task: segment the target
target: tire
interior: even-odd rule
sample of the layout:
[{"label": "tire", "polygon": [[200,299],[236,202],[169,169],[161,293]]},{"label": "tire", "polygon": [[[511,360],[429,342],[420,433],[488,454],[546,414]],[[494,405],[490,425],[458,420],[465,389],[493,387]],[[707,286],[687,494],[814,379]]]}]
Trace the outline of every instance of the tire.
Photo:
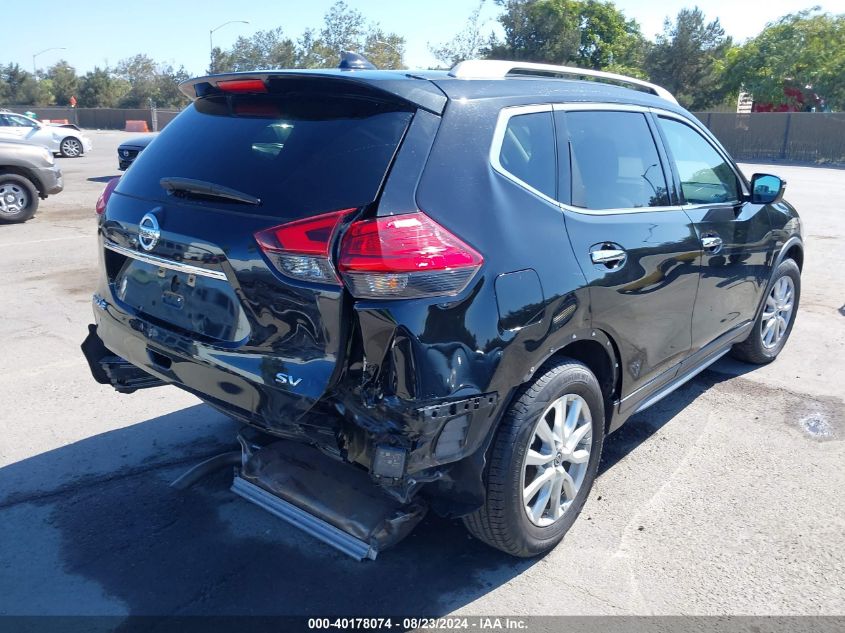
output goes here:
[{"label": "tire", "polygon": [[70,136],[63,139],[60,144],[60,152],[61,156],[69,158],[74,158],[82,156],[83,152],[83,147],[81,141],[74,137]]},{"label": "tire", "polygon": [[[749,363],[761,365],[772,362],[782,350],[792,331],[799,305],[801,286],[800,270],[793,259],[785,259],[777,268],[770,284],[767,288],[763,307],[755,322],[750,335],[746,340],[734,346],[731,353],[734,357]],[[780,323],[773,326],[769,326],[773,318],[771,314],[780,319]],[[778,291],[784,288],[788,291],[779,299]],[[782,328],[771,334],[769,327]],[[787,315],[785,308],[790,307]],[[766,340],[768,332],[770,339]]]},{"label": "tire", "polygon": [[[521,389],[501,423],[488,455],[489,465],[486,478],[486,501],[481,508],[462,519],[472,535],[491,546],[518,557],[532,557],[549,551],[558,544],[579,515],[597,474],[604,437],[604,407],[601,389],[593,373],[582,363],[569,359],[564,359],[541,371],[539,377]],[[540,442],[541,425],[550,430],[549,422],[560,414],[554,406],[565,398],[564,410],[568,415],[576,405],[589,416],[589,421],[578,418],[567,436],[573,442],[582,427],[589,425],[586,434],[568,455],[585,461],[578,464],[559,461],[561,453]],[[559,473],[560,467],[568,471],[572,479],[581,483],[574,490],[571,483],[562,483],[560,500],[566,499],[566,505],[558,504],[559,517],[553,516],[556,478],[549,482],[548,500],[539,517],[530,518],[523,497],[524,490],[550,468]],[[526,465],[529,448],[534,461],[550,453],[558,455],[556,459],[542,466]],[[543,484],[527,501],[534,510],[541,506],[547,484]],[[589,449],[588,458],[584,458],[583,451]]]},{"label": "tire", "polygon": [[37,210],[39,202],[39,194],[32,182],[22,176],[15,174],[0,174],[0,222],[13,223],[21,223],[30,219]]}]

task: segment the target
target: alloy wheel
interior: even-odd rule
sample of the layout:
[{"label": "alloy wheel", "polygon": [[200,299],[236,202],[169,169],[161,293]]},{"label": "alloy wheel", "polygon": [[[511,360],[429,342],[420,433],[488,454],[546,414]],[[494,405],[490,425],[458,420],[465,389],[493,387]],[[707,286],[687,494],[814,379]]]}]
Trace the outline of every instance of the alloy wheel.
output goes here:
[{"label": "alloy wheel", "polygon": [[67,138],[62,141],[61,146],[62,154],[68,157],[78,157],[82,151],[81,143],[76,138]]},{"label": "alloy wheel", "polygon": [[558,521],[568,510],[583,484],[589,463],[592,443],[592,420],[589,406],[581,396],[574,394],[566,394],[553,402],[539,418],[534,428],[522,468],[522,491],[524,508],[527,516],[532,523],[540,527],[546,527]]},{"label": "alloy wheel", "polygon": [[761,321],[761,334],[763,346],[767,349],[771,349],[777,346],[785,336],[793,313],[795,289],[793,280],[790,276],[784,275],[777,280],[767,297]]}]

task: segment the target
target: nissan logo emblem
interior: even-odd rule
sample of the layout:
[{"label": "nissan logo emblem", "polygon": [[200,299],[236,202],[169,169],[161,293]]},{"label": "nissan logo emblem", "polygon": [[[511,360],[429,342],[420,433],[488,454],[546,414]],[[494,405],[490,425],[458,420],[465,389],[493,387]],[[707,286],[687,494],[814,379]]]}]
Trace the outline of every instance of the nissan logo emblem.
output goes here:
[{"label": "nissan logo emblem", "polygon": [[139,231],[138,240],[141,247],[146,251],[152,251],[159,241],[161,234],[159,223],[155,215],[151,213],[147,213],[142,218],[139,224]]}]

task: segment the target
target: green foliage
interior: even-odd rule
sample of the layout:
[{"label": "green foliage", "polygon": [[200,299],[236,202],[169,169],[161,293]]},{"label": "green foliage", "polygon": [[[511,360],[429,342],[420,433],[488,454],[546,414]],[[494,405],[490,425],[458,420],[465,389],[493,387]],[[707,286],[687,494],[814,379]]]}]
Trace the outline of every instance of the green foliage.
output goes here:
[{"label": "green foliage", "polygon": [[680,10],[673,24],[668,18],[664,24],[664,30],[646,58],[646,70],[651,80],[665,87],[673,93],[681,104],[690,109],[701,110],[725,99],[721,61],[733,44],[731,38],[725,36],[724,30],[717,19],[707,23],[701,10],[697,8]]},{"label": "green foliage", "polygon": [[178,82],[189,77],[183,67],[175,71],[171,65],[160,65],[145,54],[139,54],[120,61],[114,69],[115,77],[126,82],[131,87],[122,97],[119,102],[120,107],[135,108],[149,108],[152,103],[159,107],[170,107],[186,105],[188,99],[178,91]]},{"label": "green foliage", "polygon": [[32,74],[26,71],[17,64],[9,64],[4,67],[0,67],[0,81],[3,85],[2,93],[4,98],[4,102],[13,105],[35,105],[41,100],[36,79]]},{"label": "green foliage", "polygon": [[212,53],[212,59],[209,71],[213,73],[261,69],[288,68],[293,67],[296,63],[296,46],[292,40],[284,36],[283,29],[279,27],[271,30],[259,31],[249,37],[239,37],[231,49],[224,52],[219,48],[215,47]]},{"label": "green foliage", "polygon": [[759,35],[728,55],[726,65],[730,87],[736,90],[742,87],[753,94],[755,102],[771,103],[777,105],[785,103],[784,87],[796,87],[823,98],[827,107],[837,110],[845,110],[845,14],[836,15],[821,13],[817,8],[787,15],[768,25]]},{"label": "green foliage", "polygon": [[46,80],[51,82],[50,88],[51,94],[57,105],[68,105],[72,96],[76,96],[79,88],[79,80],[74,67],[64,60],[61,60],[48,69],[46,73]]},{"label": "green foliage", "polygon": [[491,58],[521,60],[578,66],[593,69],[612,69],[618,72],[639,72],[647,49],[647,43],[635,21],[627,19],[613,3],[594,0],[496,0],[505,9],[499,20],[506,34],[503,41],[492,40],[485,55]]},{"label": "green foliage", "polygon": [[380,69],[403,68],[405,39],[397,34],[385,32],[377,23],[368,24],[363,14],[351,8],[342,0],[332,5],[324,17],[324,22],[321,30],[308,29],[295,41],[286,36],[281,27],[267,31],[260,31],[248,37],[240,37],[227,52],[215,47],[213,52],[209,72],[224,72],[279,68],[332,68],[338,65],[341,51],[352,51],[362,53]]},{"label": "green foliage", "polygon": [[95,67],[93,71],[86,73],[80,80],[79,93],[77,97],[79,107],[118,107],[123,99],[131,90],[131,86],[127,80],[115,77],[109,70]]},{"label": "green foliage", "polygon": [[[564,64],[648,78],[670,90],[689,109],[704,109],[734,101],[741,88],[753,93],[756,102],[785,103],[784,88],[798,88],[821,98],[829,109],[845,110],[845,15],[832,15],[817,8],[783,16],[742,46],[735,46],[716,19],[708,23],[700,9],[682,9],[673,20],[666,19],[663,32],[653,45],[644,38],[638,25],[608,0],[495,0],[505,37],[488,34],[482,13],[486,0],[481,0],[467,20],[466,26],[450,40],[428,47],[441,65],[450,66],[461,60],[482,57]],[[360,52],[381,69],[402,69],[406,38],[368,21],[362,13],[340,0],[329,8],[319,28],[307,29],[296,39],[287,36],[281,27],[256,32],[248,37],[239,37],[231,48],[211,50],[210,73],[280,68],[336,68],[341,50]],[[80,77],[64,59],[35,76],[14,63],[0,66],[0,105],[66,105],[74,95],[80,107],[149,107],[151,102],[160,107],[181,107],[187,102],[177,85],[190,77],[184,68],[158,63],[143,53],[120,61],[114,68],[97,68]]]}]

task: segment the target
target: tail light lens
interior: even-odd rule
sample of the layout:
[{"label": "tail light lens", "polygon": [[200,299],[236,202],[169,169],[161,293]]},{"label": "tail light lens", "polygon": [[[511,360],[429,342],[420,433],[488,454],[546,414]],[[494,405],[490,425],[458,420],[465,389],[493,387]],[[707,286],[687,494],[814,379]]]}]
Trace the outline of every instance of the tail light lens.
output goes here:
[{"label": "tail light lens", "polygon": [[342,219],[355,209],[346,209],[289,223],[261,231],[254,236],[262,250],[278,271],[289,277],[300,280],[318,283],[340,284],[331,261],[330,251],[334,235]]},{"label": "tail light lens", "polygon": [[354,297],[375,299],[425,297],[457,294],[465,288],[483,263],[483,258],[478,252],[421,212],[354,222],[345,235],[341,246],[338,267],[344,281]]},{"label": "tail light lens", "polygon": [[263,80],[259,79],[236,79],[232,80],[225,80],[217,82],[217,87],[225,92],[238,93],[268,93],[267,87]]},{"label": "tail light lens", "polygon": [[95,211],[97,215],[102,215],[105,211],[108,201],[119,181],[120,176],[113,178],[108,182],[98,198],[95,207]]}]

